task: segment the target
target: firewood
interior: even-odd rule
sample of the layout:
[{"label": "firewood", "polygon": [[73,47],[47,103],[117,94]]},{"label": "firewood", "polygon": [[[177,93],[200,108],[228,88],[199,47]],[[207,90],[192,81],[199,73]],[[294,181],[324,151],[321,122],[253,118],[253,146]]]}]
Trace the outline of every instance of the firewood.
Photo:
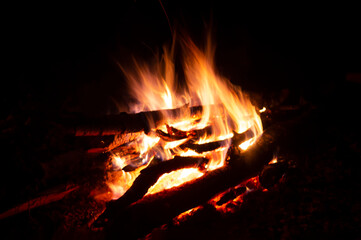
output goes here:
[{"label": "firewood", "polygon": [[156,131],[156,135],[162,139],[162,140],[170,142],[171,141],[175,141],[187,138],[187,136],[179,135],[181,136],[176,135],[172,135],[168,133],[165,133],[164,131],[157,129]]},{"label": "firewood", "polygon": [[270,164],[264,167],[264,168],[260,174],[259,179],[260,183],[263,187],[268,189],[275,185],[281,178],[284,173],[285,175],[288,166],[287,163],[288,162],[283,161],[275,163],[271,164]]},{"label": "firewood", "polygon": [[248,130],[244,132],[239,134],[235,132],[234,133],[234,137],[223,140],[217,141],[201,144],[197,144],[191,139],[185,143],[180,146],[181,149],[185,149],[187,148],[196,151],[197,153],[201,153],[209,151],[212,151],[228,144],[238,145],[246,140],[251,138],[254,137],[254,132],[250,129],[248,129]]},{"label": "firewood", "polygon": [[[184,113],[188,113],[190,117],[193,116],[200,116],[204,107],[200,106],[189,107],[186,105],[180,108],[163,110],[142,112],[133,114],[124,112],[117,115],[110,115],[100,118],[74,120],[68,134],[73,134],[76,136],[96,136],[113,135],[132,132],[138,132],[140,131],[149,132],[151,127],[156,127],[164,123],[164,118],[166,117],[168,121],[173,119],[173,120],[183,116]],[[223,108],[219,105],[211,105],[212,108]],[[150,126],[150,122],[155,125]]]},{"label": "firewood", "polygon": [[138,233],[145,233],[151,229],[162,224],[183,212],[187,210],[205,203],[216,195],[258,174],[267,163],[273,158],[274,150],[277,144],[277,140],[284,137],[287,129],[279,125],[271,128],[264,132],[260,138],[246,151],[241,153],[231,152],[229,164],[225,166],[205,174],[201,177],[177,187],[166,190],[156,194],[148,195],[135,203],[127,207],[123,202],[119,204],[115,201],[108,205],[106,212],[111,213],[106,216],[109,220],[109,224],[105,226],[110,234],[115,233],[120,227],[130,231],[138,231]]},{"label": "firewood", "polygon": [[67,186],[65,190],[61,189],[61,190],[57,189],[52,191],[52,193],[45,194],[45,193],[41,196],[30,200],[26,202],[12,208],[0,214],[0,220],[4,219],[6,218],[20,213],[26,211],[42,206],[58,201],[62,199],[67,195],[75,190],[76,190],[80,187],[76,185],[74,186]]},{"label": "firewood", "polygon": [[208,126],[202,129],[196,129],[188,131],[182,131],[168,125],[167,126],[166,124],[168,133],[166,133],[163,131],[159,129],[157,129],[155,134],[163,140],[166,141],[175,141],[188,138],[191,139],[198,139],[202,137],[207,134],[209,136],[212,132],[212,126]]},{"label": "firewood", "polygon": [[241,186],[239,187],[233,188],[226,193],[218,200],[216,204],[219,206],[220,206],[226,203],[231,200],[235,199],[236,197],[240,195],[246,191],[246,187],[245,186]]},{"label": "firewood", "polygon": [[[122,197],[117,200],[109,202],[107,205],[107,209],[102,217],[104,218],[112,214],[114,209],[122,209],[126,207],[140,199],[145,195],[150,187],[156,183],[160,176],[166,173],[185,168],[203,168],[206,163],[208,162],[208,158],[198,157],[187,157],[175,156],[173,159],[161,162],[155,165],[152,165],[142,170],[140,175],[136,179],[131,187]],[[156,162],[157,160],[152,159]]]}]

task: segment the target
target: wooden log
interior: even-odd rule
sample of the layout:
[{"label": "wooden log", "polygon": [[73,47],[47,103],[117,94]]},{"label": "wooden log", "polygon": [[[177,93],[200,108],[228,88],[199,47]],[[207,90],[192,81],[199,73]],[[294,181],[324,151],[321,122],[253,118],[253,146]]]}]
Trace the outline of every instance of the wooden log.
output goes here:
[{"label": "wooden log", "polygon": [[225,166],[210,172],[197,179],[176,187],[152,195],[148,195],[127,208],[112,206],[107,210],[112,213],[109,217],[108,223],[105,227],[109,237],[115,237],[120,232],[129,232],[136,233],[135,238],[145,234],[155,227],[161,225],[185,211],[205,203],[216,195],[248,179],[257,175],[262,169],[272,158],[277,144],[277,140],[284,137],[287,129],[282,126],[278,125],[269,129],[246,151],[241,154],[235,150],[231,152],[229,164]]},{"label": "wooden log", "polygon": [[107,204],[107,208],[103,214],[102,218],[112,217],[112,214],[118,211],[114,211],[114,209],[123,209],[140,199],[145,195],[150,187],[156,183],[160,176],[166,173],[185,168],[203,168],[206,163],[208,163],[208,159],[201,157],[187,157],[175,156],[173,159],[161,162],[150,166],[142,170],[140,175],[136,179],[130,188],[123,196],[116,200],[112,201]]},{"label": "wooden log", "polygon": [[170,126],[166,125],[169,133],[165,133],[164,131],[157,129],[155,133],[160,138],[165,141],[177,141],[183,139],[189,138],[190,139],[198,139],[206,135],[207,134],[208,135],[212,134],[212,126],[208,126],[202,129],[196,129],[188,131],[182,131]]},{"label": "wooden log", "polygon": [[[149,132],[151,127],[156,127],[164,123],[165,117],[167,121],[173,120],[183,116],[186,112],[190,116],[200,116],[204,107],[198,106],[190,107],[186,104],[185,106],[174,109],[141,112],[133,114],[124,112],[117,115],[109,115],[101,118],[87,119],[79,119],[75,120],[71,123],[67,123],[70,125],[68,133],[77,136],[100,136],[121,134],[127,132],[138,132],[140,131]],[[222,108],[222,105],[211,105],[210,108]]]},{"label": "wooden log", "polygon": [[235,199],[238,196],[246,192],[246,187],[244,186],[240,186],[242,187],[238,187],[230,189],[230,191],[224,194],[216,203],[219,207],[220,206],[226,203],[231,200]]},{"label": "wooden log", "polygon": [[194,143],[192,139],[181,145],[180,146],[181,149],[185,149],[188,148],[197,152],[197,153],[201,153],[214,150],[227,145],[228,144],[232,144],[237,146],[246,140],[251,138],[254,137],[254,132],[250,129],[248,129],[248,130],[244,132],[239,134],[235,132],[232,138],[225,139],[223,140],[206,143],[202,144],[198,144]]},{"label": "wooden log", "polygon": [[60,200],[70,193],[79,188],[78,184],[73,186],[66,186],[66,187],[65,191],[63,188],[54,190],[49,193],[45,194],[45,193],[38,197],[25,202],[6,211],[0,214],[0,220],[4,219],[11,216],[18,214],[25,211],[29,211],[29,210],[55,202]]}]

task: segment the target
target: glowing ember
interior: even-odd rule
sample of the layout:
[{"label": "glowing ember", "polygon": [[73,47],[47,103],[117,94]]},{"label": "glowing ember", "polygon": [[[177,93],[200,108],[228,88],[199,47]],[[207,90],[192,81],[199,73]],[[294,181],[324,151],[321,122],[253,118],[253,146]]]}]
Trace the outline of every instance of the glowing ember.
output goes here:
[{"label": "glowing ember", "polygon": [[239,146],[242,150],[246,150],[249,146],[253,144],[254,140],[253,138],[251,139],[250,139],[240,144]]},{"label": "glowing ember", "polygon": [[[262,189],[261,184],[260,186],[258,177],[254,177],[238,185],[233,188],[219,194],[210,200],[209,203],[210,204],[218,211],[222,213],[231,213],[235,211],[236,210],[235,205],[238,209],[243,201],[244,196],[248,194],[250,192],[260,189]],[[225,200],[221,199],[225,197]],[[241,190],[244,188],[246,190]]]},{"label": "glowing ember", "polygon": [[153,194],[161,191],[165,189],[167,189],[178,186],[187,181],[190,179],[193,179],[201,177],[204,173],[200,172],[199,169],[195,168],[186,168],[175,171],[171,172],[172,173],[163,174],[153,186],[149,188],[147,194]]},{"label": "glowing ember", "polygon": [[173,220],[173,224],[178,225],[182,222],[183,222],[193,215],[199,210],[203,208],[204,207],[199,206],[194,208],[193,208],[186,211],[180,214],[176,217]]},{"label": "glowing ember", "polygon": [[266,111],[267,110],[266,107],[264,107],[258,111],[261,113],[262,113]]},{"label": "glowing ember", "polygon": [[[116,199],[123,195],[130,187],[135,179],[139,175],[141,170],[148,166],[152,160],[163,161],[171,159],[175,156],[201,156],[207,158],[209,162],[202,171],[196,168],[183,169],[166,174],[159,178],[158,182],[148,190],[148,194],[158,192],[178,185],[201,176],[206,172],[224,166],[228,149],[231,144],[234,133],[242,133],[249,130],[253,133],[251,138],[247,138],[238,146],[245,151],[261,134],[263,130],[259,112],[265,111],[265,107],[258,112],[251,103],[248,97],[242,93],[241,89],[217,73],[213,62],[214,50],[211,45],[210,38],[204,52],[197,48],[189,38],[184,38],[180,41],[183,51],[183,66],[186,86],[182,89],[177,89],[178,85],[175,80],[179,78],[174,71],[173,52],[165,50],[162,58],[156,65],[147,65],[136,62],[134,71],[129,71],[122,69],[128,80],[131,94],[138,101],[130,107],[132,113],[143,111],[178,108],[186,105],[178,116],[163,114],[164,123],[156,125],[153,119],[148,119],[151,130],[148,134],[143,133],[135,140],[128,145],[126,151],[114,151],[112,162],[115,172],[109,174],[107,183],[113,194],[112,198]],[[198,151],[186,148],[190,141],[196,145],[219,142],[217,146],[204,151]],[[202,106],[202,116],[194,116],[188,108],[194,106]]]},{"label": "glowing ember", "polygon": [[278,158],[276,157],[275,157],[267,164],[274,164],[278,162]]}]

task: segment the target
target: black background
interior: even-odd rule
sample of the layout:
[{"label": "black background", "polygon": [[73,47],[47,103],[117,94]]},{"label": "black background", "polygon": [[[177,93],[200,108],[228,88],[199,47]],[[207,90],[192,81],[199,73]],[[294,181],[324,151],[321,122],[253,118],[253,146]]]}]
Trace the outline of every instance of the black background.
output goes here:
[{"label": "black background", "polygon": [[[333,228],[341,232],[341,236],[350,230],[359,232],[360,200],[355,197],[360,186],[360,136],[358,115],[360,84],[346,81],[347,73],[361,73],[360,16],[355,6],[323,4],[253,4],[236,1],[180,1],[162,0],[163,6],[169,18],[172,31],[186,31],[198,46],[203,46],[207,29],[211,28],[216,49],[216,67],[221,74],[247,91],[268,94],[286,89],[297,99],[300,95],[317,108],[317,114],[288,141],[296,147],[300,168],[310,183],[308,188],[317,190],[313,196],[324,208],[319,207],[322,223],[330,224],[327,231],[334,238]],[[126,67],[131,65],[132,57],[146,62],[154,60],[154,54],[161,51],[162,46],[172,44],[171,30],[159,0],[119,1],[116,5],[100,3],[78,5],[60,3],[3,5],[1,17],[2,61],[0,128],[0,144],[2,153],[0,179],[1,212],[34,197],[56,183],[46,179],[47,173],[41,163],[57,162],[55,156],[76,148],[75,139],[65,135],[58,123],[72,112],[86,117],[115,113],[124,110],[128,100],[126,84],[118,62]],[[248,224],[250,217],[241,217],[233,225],[245,227],[240,233],[247,231],[254,222],[255,232],[259,232],[258,226],[263,226],[267,233],[269,225],[257,221],[264,219],[268,223],[278,223],[279,210],[285,205],[290,206],[291,212],[283,211],[286,218],[296,216],[305,217],[309,212],[297,207],[307,201],[303,198],[305,185],[298,187],[289,187],[297,191],[295,201],[287,199],[287,194],[274,192],[274,201],[262,203],[262,196],[249,211],[250,216],[256,216],[254,210],[260,211],[259,215],[270,215],[263,218],[255,218]],[[39,208],[38,215],[26,212],[8,220],[7,224],[0,224],[8,232],[15,235],[36,236],[46,233],[52,237],[58,226],[57,215],[45,208]],[[65,169],[69,168],[71,174],[67,175],[60,169],[55,169],[63,178],[53,180],[64,184],[72,174],[73,159],[69,158],[71,164],[63,163]],[[314,230],[323,231],[311,218],[308,234],[314,237]],[[296,221],[296,236],[304,232]],[[48,211],[51,218],[55,215],[53,223],[46,218]],[[274,207],[279,198],[286,202]],[[191,231],[200,232],[198,224]]]},{"label": "black background", "polygon": [[[2,37],[4,41],[5,72],[2,99],[6,110],[20,105],[41,103],[45,110],[73,111],[93,115],[118,112],[120,107],[127,99],[124,78],[116,62],[126,66],[133,56],[143,61],[147,61],[153,58],[154,52],[159,52],[164,44],[170,44],[172,40],[170,27],[159,0],[150,1],[122,1],[116,5],[98,4],[100,3],[79,5],[66,4],[6,6],[4,10]],[[282,5],[269,5],[257,4],[250,6],[242,2],[224,1],[162,1],[173,30],[181,30],[187,32],[200,47],[203,43],[207,32],[211,27],[216,45],[216,59],[218,71],[236,84],[241,85],[244,89],[253,91],[276,90],[284,88],[295,89],[314,100],[330,83],[344,81],[346,73],[361,71],[360,54],[359,17],[354,6],[302,4]]]}]

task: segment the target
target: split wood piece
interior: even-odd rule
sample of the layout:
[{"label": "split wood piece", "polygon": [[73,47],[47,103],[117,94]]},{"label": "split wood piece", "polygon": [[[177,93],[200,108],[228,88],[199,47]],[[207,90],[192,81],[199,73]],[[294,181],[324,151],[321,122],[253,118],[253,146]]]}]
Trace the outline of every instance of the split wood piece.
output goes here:
[{"label": "split wood piece", "polygon": [[137,235],[132,237],[139,237],[149,232],[155,227],[160,226],[181,213],[195,207],[205,203],[218,194],[225,191],[231,187],[233,187],[248,179],[257,175],[262,169],[272,158],[277,145],[278,140],[285,138],[286,130],[283,126],[277,125],[265,131],[261,137],[246,151],[239,154],[235,149],[230,155],[230,159],[229,164],[206,174],[199,178],[176,187],[161,192],[156,194],[148,195],[137,202],[124,209],[124,205],[118,205],[117,202],[108,206],[107,211],[113,214],[108,216],[109,220],[106,226],[106,233],[110,235],[109,237],[116,236],[120,232],[124,232],[133,233]]},{"label": "split wood piece", "polygon": [[[129,132],[138,132],[140,131],[149,132],[151,127],[156,127],[164,123],[165,120],[169,121],[177,119],[181,117],[186,113],[190,116],[196,116],[200,117],[203,109],[203,106],[198,106],[190,107],[187,105],[179,108],[173,109],[153,111],[142,112],[134,114],[126,113],[121,113],[117,115],[109,115],[102,118],[77,120],[72,124],[74,125],[68,133],[77,136],[95,136],[114,135]],[[224,108],[220,105],[211,105],[208,107],[219,109]]]},{"label": "split wood piece", "polygon": [[8,210],[0,214],[0,220],[4,219],[6,218],[20,213],[26,211],[55,202],[60,200],[70,193],[79,188],[80,187],[76,185],[74,186],[67,186],[65,190],[55,190],[51,191],[54,193],[44,194],[39,197],[30,200],[26,202]]},{"label": "split wood piece", "polygon": [[235,132],[234,133],[234,137],[223,140],[217,141],[201,144],[196,144],[192,139],[181,145],[180,146],[181,149],[185,149],[187,148],[196,151],[197,153],[201,153],[209,151],[212,151],[221,147],[225,146],[230,143],[233,145],[237,146],[246,140],[251,138],[254,137],[254,132],[250,129],[248,129],[248,130],[244,132],[239,134]]},{"label": "split wood piece", "polygon": [[166,124],[168,133],[166,133],[163,131],[159,129],[156,130],[156,135],[165,141],[176,141],[188,138],[193,139],[197,139],[207,134],[208,135],[212,134],[212,126],[208,126],[202,129],[196,129],[188,131],[185,131],[179,130],[173,127],[167,125]]},{"label": "split wood piece", "polygon": [[[186,142],[178,146],[183,150],[187,148],[196,151],[197,153],[201,153],[215,150],[228,144],[232,144],[236,146],[248,139],[254,137],[254,132],[250,129],[248,129],[248,130],[244,132],[239,134],[235,132],[234,133],[233,137],[228,139],[201,144],[198,144],[194,143],[195,139],[190,139]],[[133,163],[126,166],[121,170],[128,172],[136,170],[140,166],[146,164],[142,162],[142,158],[138,157],[131,162]],[[194,136],[200,136],[201,134],[205,134],[210,132],[211,130],[211,126],[210,126],[203,129],[195,130],[193,137]],[[175,139],[173,139],[169,141],[173,141]]]},{"label": "split wood piece", "polygon": [[181,136],[177,135],[172,135],[168,133],[166,133],[163,131],[159,129],[156,130],[156,135],[162,139],[163,140],[168,142],[181,140],[187,138],[187,136],[179,135]]},{"label": "split wood piece", "polygon": [[[187,157],[175,156],[173,159],[161,162],[155,165],[150,166],[142,170],[140,175],[136,178],[132,185],[126,193],[121,197],[117,200],[109,202],[106,210],[102,216],[103,219],[109,217],[115,217],[112,214],[119,211],[119,209],[123,209],[142,198],[147,192],[150,187],[156,183],[160,176],[166,173],[185,168],[199,168],[203,169],[208,162],[208,158],[198,157]],[[154,158],[153,161],[157,161]],[[113,209],[117,209],[116,211]]]}]

